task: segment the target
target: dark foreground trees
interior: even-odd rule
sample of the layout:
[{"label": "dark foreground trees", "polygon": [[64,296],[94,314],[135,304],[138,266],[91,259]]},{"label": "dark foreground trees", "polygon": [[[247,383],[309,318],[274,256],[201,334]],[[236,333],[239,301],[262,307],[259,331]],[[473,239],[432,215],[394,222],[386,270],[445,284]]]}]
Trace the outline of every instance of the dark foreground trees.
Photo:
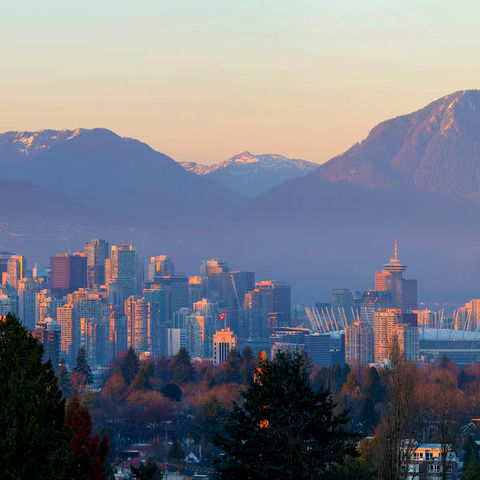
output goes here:
[{"label": "dark foreground trees", "polygon": [[50,362],[42,363],[43,346],[27,332],[18,319],[10,313],[0,324],[0,462],[1,478],[5,480],[14,479],[65,479],[65,471],[69,458],[66,428],[64,424],[64,401]]},{"label": "dark foreground trees", "polygon": [[334,407],[327,390],[321,389],[315,394],[309,383],[305,356],[288,352],[278,352],[273,360],[261,359],[254,378],[243,395],[244,399],[243,405],[235,405],[222,433],[217,436],[216,443],[224,453],[215,462],[220,478],[254,480],[278,478],[287,479],[336,479],[348,455],[355,455],[355,445],[357,437],[346,429],[348,419],[346,414],[335,415],[333,411]]}]

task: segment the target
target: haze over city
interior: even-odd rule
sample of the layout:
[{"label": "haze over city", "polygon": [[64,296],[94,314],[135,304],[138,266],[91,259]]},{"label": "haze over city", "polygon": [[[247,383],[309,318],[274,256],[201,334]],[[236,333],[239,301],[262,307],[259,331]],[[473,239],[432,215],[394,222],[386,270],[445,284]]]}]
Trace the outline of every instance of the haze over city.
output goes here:
[{"label": "haze over city", "polygon": [[4,4],[1,9],[0,146],[0,478],[6,480],[476,480],[480,478],[480,92],[479,2],[415,1],[222,0],[46,1]]}]

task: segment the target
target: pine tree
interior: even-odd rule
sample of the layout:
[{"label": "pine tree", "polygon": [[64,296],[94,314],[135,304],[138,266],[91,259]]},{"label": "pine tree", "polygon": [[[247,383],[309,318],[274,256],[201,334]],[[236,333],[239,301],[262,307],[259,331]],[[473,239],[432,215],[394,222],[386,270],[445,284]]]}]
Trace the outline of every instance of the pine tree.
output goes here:
[{"label": "pine tree", "polygon": [[185,453],[181,447],[179,440],[175,440],[172,445],[167,455],[167,458],[168,462],[174,464],[179,465],[183,464],[185,456]]},{"label": "pine tree", "polygon": [[164,476],[164,469],[160,468],[157,463],[150,456],[145,463],[141,463],[138,467],[131,465],[130,466],[131,471],[137,480],[162,480]]},{"label": "pine tree", "polygon": [[363,382],[362,389],[363,393],[371,397],[374,404],[381,402],[383,398],[383,388],[380,377],[376,368],[372,367],[369,367],[366,373],[365,378]]},{"label": "pine tree", "polygon": [[462,475],[462,480],[476,480],[480,479],[480,464],[478,460],[476,455],[472,455],[465,470],[463,477]]},{"label": "pine tree", "polygon": [[255,366],[255,357],[250,346],[246,345],[242,350],[241,355],[242,359],[240,368],[241,380],[242,384],[247,384],[253,375],[254,370]]},{"label": "pine tree", "polygon": [[182,395],[182,391],[178,385],[176,383],[172,382],[167,382],[169,383],[165,384],[161,390],[161,393],[166,397],[177,402],[181,401]]},{"label": "pine tree", "polygon": [[243,395],[244,401],[242,405],[235,404],[224,430],[216,439],[217,446],[221,448],[224,455],[217,458],[215,462],[220,478],[229,479],[241,478],[254,480],[275,478],[290,479],[334,479],[339,471],[339,467],[348,455],[354,455],[357,436],[347,431],[348,418],[344,412],[336,416],[333,411],[335,406],[329,396],[328,391],[321,389],[315,394],[309,383],[306,359],[302,354],[287,352],[277,352],[273,360],[261,359],[254,378]]},{"label": "pine tree", "polygon": [[62,357],[59,361],[59,366],[56,375],[61,389],[63,393],[64,398],[68,399],[71,393],[72,389],[72,385],[70,379],[70,375],[67,368],[64,358]]},{"label": "pine tree", "polygon": [[85,386],[92,383],[93,379],[91,369],[88,363],[87,355],[85,347],[81,347],[78,351],[76,360],[76,364],[72,371],[72,381],[74,385],[78,388],[80,386]]},{"label": "pine tree", "polygon": [[138,356],[135,351],[132,347],[130,347],[123,358],[120,365],[120,369],[127,384],[129,384],[133,381],[137,374],[139,370],[139,360]]},{"label": "pine tree", "polygon": [[195,377],[195,370],[192,364],[190,356],[187,350],[182,346],[171,362],[171,368],[174,376],[174,380],[180,384],[184,384],[193,381]]},{"label": "pine tree", "polygon": [[45,479],[50,480],[66,478],[66,466],[69,461],[68,432],[64,424],[64,399],[50,361],[42,363],[43,347],[24,327],[14,315],[8,314],[5,320],[0,321],[0,470],[2,480],[26,479],[35,480]]},{"label": "pine tree", "polygon": [[362,427],[361,429],[363,433],[367,435],[372,433],[373,427],[377,424],[378,418],[378,414],[375,409],[375,405],[370,395],[366,395],[363,401],[360,415],[361,419]]},{"label": "pine tree", "polygon": [[228,383],[240,383],[242,380],[242,374],[241,370],[242,360],[240,353],[235,348],[230,351],[228,356],[222,366],[222,370],[223,382]]}]

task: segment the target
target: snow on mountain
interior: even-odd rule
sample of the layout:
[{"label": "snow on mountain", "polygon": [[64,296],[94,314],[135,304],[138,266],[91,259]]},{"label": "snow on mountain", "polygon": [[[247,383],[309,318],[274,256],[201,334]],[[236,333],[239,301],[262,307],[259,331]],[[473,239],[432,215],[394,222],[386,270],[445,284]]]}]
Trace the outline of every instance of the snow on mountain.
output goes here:
[{"label": "snow on mountain", "polygon": [[255,197],[286,181],[306,174],[317,168],[318,164],[299,159],[293,159],[275,154],[267,154],[255,155],[246,151],[238,154],[223,162],[209,166],[198,164],[194,162],[185,162],[180,164],[186,169],[199,175],[206,176],[223,184],[236,192],[248,197]]}]

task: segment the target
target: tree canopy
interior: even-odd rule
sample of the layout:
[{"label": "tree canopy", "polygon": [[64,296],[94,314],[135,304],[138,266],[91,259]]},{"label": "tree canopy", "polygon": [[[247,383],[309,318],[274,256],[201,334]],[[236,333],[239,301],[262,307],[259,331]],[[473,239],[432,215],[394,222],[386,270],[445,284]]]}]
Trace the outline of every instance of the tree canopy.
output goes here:
[{"label": "tree canopy", "polygon": [[315,393],[309,383],[306,359],[304,355],[288,352],[277,352],[273,359],[261,358],[254,377],[246,391],[242,394],[244,401],[242,405],[235,405],[222,433],[217,436],[216,443],[224,453],[215,460],[217,470],[221,478],[235,479],[239,478],[255,480],[275,478],[290,479],[312,479],[335,478],[346,458],[350,455],[355,455],[355,442],[357,435],[347,431],[348,418],[345,412],[338,415],[334,414],[334,405],[327,390],[321,388]]},{"label": "tree canopy", "polygon": [[64,479],[69,458],[68,432],[64,424],[64,413],[65,409],[63,397],[50,361],[42,362],[43,346],[28,332],[14,315],[8,314],[0,324],[0,459],[1,476],[3,480],[27,478],[32,480],[39,479]]}]

